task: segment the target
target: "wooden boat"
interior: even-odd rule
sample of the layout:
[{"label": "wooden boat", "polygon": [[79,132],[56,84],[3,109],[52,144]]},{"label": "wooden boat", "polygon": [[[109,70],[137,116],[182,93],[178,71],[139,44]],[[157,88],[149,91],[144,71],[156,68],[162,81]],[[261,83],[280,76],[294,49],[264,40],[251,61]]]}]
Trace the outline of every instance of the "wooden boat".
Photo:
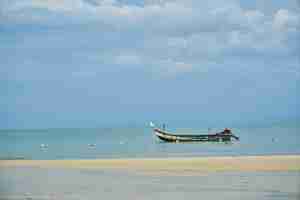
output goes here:
[{"label": "wooden boat", "polygon": [[239,137],[236,136],[232,134],[231,130],[226,128],[221,132],[213,134],[201,134],[197,135],[183,134],[173,134],[165,131],[158,128],[153,128],[155,135],[160,139],[166,142],[228,142],[232,140],[233,137],[235,140],[239,140]]}]

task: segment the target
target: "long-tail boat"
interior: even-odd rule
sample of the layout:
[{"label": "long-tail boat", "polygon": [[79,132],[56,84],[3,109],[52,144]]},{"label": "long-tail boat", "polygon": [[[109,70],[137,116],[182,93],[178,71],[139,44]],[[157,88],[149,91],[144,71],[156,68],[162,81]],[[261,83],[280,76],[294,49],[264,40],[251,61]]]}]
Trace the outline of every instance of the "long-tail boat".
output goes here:
[{"label": "long-tail boat", "polygon": [[212,134],[173,134],[165,131],[165,128],[162,129],[154,127],[153,123],[150,123],[156,136],[160,139],[166,142],[228,142],[232,140],[233,137],[235,140],[239,140],[239,137],[235,136],[230,129],[226,128],[223,131]]}]

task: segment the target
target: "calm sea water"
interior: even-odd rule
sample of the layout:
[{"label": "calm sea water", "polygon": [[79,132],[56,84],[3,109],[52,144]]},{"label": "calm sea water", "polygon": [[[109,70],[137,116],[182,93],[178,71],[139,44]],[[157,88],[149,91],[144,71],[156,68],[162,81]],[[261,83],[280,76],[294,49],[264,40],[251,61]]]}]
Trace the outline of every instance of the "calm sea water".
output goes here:
[{"label": "calm sea water", "polygon": [[[139,157],[179,157],[192,156],[249,155],[295,154],[300,154],[300,127],[272,127],[270,128],[247,128],[233,129],[234,134],[240,137],[240,141],[229,143],[165,143],[158,140],[154,135],[150,128],[109,128],[87,129],[56,129],[34,130],[0,130],[0,159],[82,159],[105,158],[121,158],[128,157],[132,158]],[[208,131],[203,129],[170,129],[170,131],[179,132],[196,133]],[[222,129],[212,129],[213,133]]]}]

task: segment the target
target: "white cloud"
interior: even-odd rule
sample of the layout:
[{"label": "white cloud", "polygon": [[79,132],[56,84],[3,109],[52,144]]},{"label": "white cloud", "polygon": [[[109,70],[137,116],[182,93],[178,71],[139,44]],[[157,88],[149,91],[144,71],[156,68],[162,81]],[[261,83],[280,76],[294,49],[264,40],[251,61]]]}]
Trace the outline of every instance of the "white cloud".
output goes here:
[{"label": "white cloud", "polygon": [[[212,0],[205,2],[194,0],[146,0],[144,6],[138,6],[130,4],[122,4],[114,0],[21,0],[11,1],[4,1],[0,4],[3,15],[8,22],[46,23],[53,24],[61,23],[67,27],[67,23],[87,24],[100,32],[108,31],[117,32],[122,39],[116,45],[113,41],[110,46],[106,46],[106,54],[111,63],[129,65],[146,65],[159,66],[163,69],[173,74],[195,70],[199,70],[199,63],[223,63],[228,57],[242,59],[246,62],[254,57],[263,57],[263,60],[281,57],[283,59],[289,59],[296,54],[297,48],[294,43],[299,43],[299,26],[300,14],[287,9],[280,9],[270,15],[259,8],[245,10],[236,0]],[[35,14],[35,9],[41,9],[54,14],[40,17],[40,11]],[[106,38],[97,38],[95,45],[100,45]],[[133,54],[116,54],[116,52],[136,52]],[[136,38],[135,34],[139,34],[141,38]],[[115,50],[122,47],[121,51]],[[136,45],[130,46],[131,42]]]},{"label": "white cloud", "polygon": [[43,8],[48,10],[57,11],[72,11],[84,8],[83,6],[84,6],[83,2],[80,0],[19,0],[17,1],[11,1],[8,3],[6,3],[7,9],[10,11],[16,11],[28,8]]},{"label": "white cloud", "polygon": [[290,29],[295,29],[298,27],[299,29],[300,22],[300,18],[299,14],[297,15],[288,11],[289,10],[283,9],[281,9],[277,11],[274,16],[273,25],[274,29],[278,30],[279,31],[286,31]]}]

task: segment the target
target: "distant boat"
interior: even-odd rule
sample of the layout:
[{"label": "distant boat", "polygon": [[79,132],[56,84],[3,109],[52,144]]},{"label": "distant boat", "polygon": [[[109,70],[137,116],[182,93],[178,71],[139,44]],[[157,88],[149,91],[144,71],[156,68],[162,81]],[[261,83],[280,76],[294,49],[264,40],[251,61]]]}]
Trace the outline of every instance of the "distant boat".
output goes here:
[{"label": "distant boat", "polygon": [[222,132],[220,132],[213,134],[176,134],[167,132],[164,130],[154,127],[154,123],[150,123],[150,126],[153,127],[153,130],[156,136],[160,139],[166,142],[228,142],[232,140],[233,137],[235,140],[239,140],[239,137],[235,136],[230,129],[225,128]]}]

